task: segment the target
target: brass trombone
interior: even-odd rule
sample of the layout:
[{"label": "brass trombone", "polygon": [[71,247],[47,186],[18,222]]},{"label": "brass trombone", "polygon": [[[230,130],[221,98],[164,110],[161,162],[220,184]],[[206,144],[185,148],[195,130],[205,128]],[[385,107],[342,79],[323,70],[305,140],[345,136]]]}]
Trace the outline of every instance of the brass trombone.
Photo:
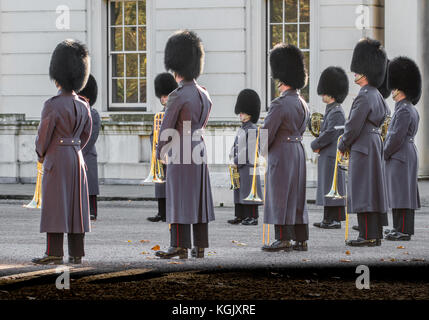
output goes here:
[{"label": "brass trombone", "polygon": [[148,177],[144,181],[144,183],[165,183],[165,177],[162,163],[157,159],[156,154],[156,147],[158,143],[159,139],[159,135],[161,126],[165,112],[157,112],[154,117],[152,149],[151,161],[150,170]]},{"label": "brass trombone", "polygon": [[[328,198],[339,199],[346,199],[345,204],[346,225],[345,228],[345,242],[348,238],[349,218],[347,208],[347,195],[340,195],[338,189],[338,170],[340,166],[344,170],[348,170],[349,158],[349,152],[345,152],[343,157],[338,149],[337,150],[333,179],[331,188],[328,194],[324,195]],[[338,147],[342,135],[340,135],[337,141],[337,145]]]},{"label": "brass trombone", "polygon": [[248,196],[243,200],[245,201],[260,202],[264,201],[258,196],[257,191],[257,183],[256,185],[257,179],[257,165],[259,161],[259,153],[258,151],[259,147],[260,127],[258,127],[256,142],[255,151],[254,161],[253,176],[251,190]]},{"label": "brass trombone", "polygon": [[22,206],[26,208],[37,209],[41,208],[42,200],[42,184],[43,168],[43,164],[39,162],[37,162],[37,173],[38,171],[36,182],[35,192],[33,198],[30,203]]}]

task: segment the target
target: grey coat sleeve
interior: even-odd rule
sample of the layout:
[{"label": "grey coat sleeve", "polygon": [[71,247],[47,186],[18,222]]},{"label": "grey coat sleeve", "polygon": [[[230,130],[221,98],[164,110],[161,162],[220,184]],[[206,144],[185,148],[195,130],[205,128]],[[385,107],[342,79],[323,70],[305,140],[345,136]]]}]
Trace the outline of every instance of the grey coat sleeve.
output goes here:
[{"label": "grey coat sleeve", "polygon": [[175,90],[169,95],[166,110],[163,119],[159,134],[159,139],[156,151],[157,159],[164,159],[166,154],[166,149],[161,155],[161,151],[166,144],[171,140],[171,136],[169,140],[161,139],[163,131],[167,129],[174,129],[176,125],[182,106],[182,103],[179,95],[178,94],[178,90]]},{"label": "grey coat sleeve", "polygon": [[336,139],[338,131],[335,127],[336,126],[343,125],[344,123],[344,117],[340,110],[330,115],[329,118],[328,126],[325,131],[324,131],[311,143],[311,147],[313,151],[322,149],[327,146],[334,142],[337,143]]},{"label": "grey coat sleeve", "polygon": [[95,144],[98,138],[101,124],[99,113],[94,109],[91,109],[92,122],[92,126],[91,135],[89,140],[85,147],[85,150],[90,150]]},{"label": "grey coat sleeve", "polygon": [[261,143],[262,155],[265,156],[276,137],[276,134],[282,122],[282,118],[281,111],[278,101],[274,100],[271,104],[269,111],[264,121],[263,129],[267,131],[268,137],[267,145],[262,144],[265,142],[261,138]]},{"label": "grey coat sleeve", "polygon": [[395,121],[393,127],[389,128],[389,134],[386,140],[384,148],[384,154],[386,161],[396,152],[400,149],[406,138],[411,119],[411,115],[410,115],[409,111],[404,108],[398,110],[395,116]]},{"label": "grey coat sleeve", "polygon": [[354,101],[351,109],[349,118],[346,123],[344,133],[340,141],[338,148],[341,152],[345,152],[346,150],[350,150],[351,146],[354,142],[359,136],[369,113],[370,109],[367,97],[364,95],[358,95]]},{"label": "grey coat sleeve", "polygon": [[35,142],[38,159],[39,162],[43,163],[44,157],[50,144],[52,137],[53,132],[55,128],[56,118],[56,113],[49,101],[46,101],[44,107],[42,111],[40,123],[38,129],[38,134]]}]

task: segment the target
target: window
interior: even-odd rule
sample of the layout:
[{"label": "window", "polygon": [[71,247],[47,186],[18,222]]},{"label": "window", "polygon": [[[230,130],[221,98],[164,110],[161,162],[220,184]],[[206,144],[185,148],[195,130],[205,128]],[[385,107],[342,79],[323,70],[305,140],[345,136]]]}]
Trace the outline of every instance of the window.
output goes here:
[{"label": "window", "polygon": [[123,110],[127,109],[146,110],[147,68],[147,47],[146,40],[147,36],[146,15],[146,0],[109,0],[108,11],[108,30],[109,76],[109,110]]},{"label": "window", "polygon": [[[306,69],[309,73],[310,61],[310,0],[269,0],[267,3],[267,43],[267,53],[278,43],[283,42],[294,45],[301,49],[304,55]],[[276,83],[271,77],[267,77],[268,97],[273,99],[279,95]],[[306,101],[309,101],[309,81],[307,86],[301,90],[301,94]],[[268,62],[267,70],[271,70]]]}]

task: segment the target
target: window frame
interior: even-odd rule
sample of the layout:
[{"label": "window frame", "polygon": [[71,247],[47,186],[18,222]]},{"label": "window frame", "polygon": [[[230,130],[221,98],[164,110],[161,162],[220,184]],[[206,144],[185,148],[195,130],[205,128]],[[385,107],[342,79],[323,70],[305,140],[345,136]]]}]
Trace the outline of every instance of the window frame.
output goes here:
[{"label": "window frame", "polygon": [[[106,46],[107,60],[107,79],[108,83],[107,90],[107,111],[119,112],[138,111],[149,112],[149,100],[151,96],[149,92],[150,87],[148,79],[150,78],[149,68],[150,62],[149,56],[151,39],[148,38],[150,25],[149,17],[150,13],[149,9],[150,5],[149,4],[150,0],[145,0],[146,21],[144,25],[125,25],[125,14],[124,16],[125,6],[122,6],[122,21],[121,28],[130,27],[135,27],[137,30],[137,43],[139,38],[138,31],[138,27],[144,27],[146,30],[146,50],[142,51],[138,50],[134,51],[125,51],[125,38],[123,33],[122,39],[123,43],[123,50],[119,51],[115,51],[111,50],[111,31],[112,27],[111,20],[111,2],[137,2],[137,6],[136,15],[138,16],[138,0],[109,0],[106,2],[107,10],[107,20],[106,18],[107,26],[106,28],[107,32]],[[112,64],[113,54],[127,54],[134,53],[138,55],[138,64],[140,67],[140,54],[146,54],[146,75],[143,79],[139,76],[134,79],[142,79],[146,80],[146,102],[120,103],[113,102],[112,92],[113,94],[112,82],[114,78],[111,73],[113,69]],[[124,59],[124,98],[126,101],[126,79],[135,77],[126,77],[126,59]],[[138,94],[138,102],[140,99],[140,87],[139,85]]]},{"label": "window frame", "polygon": [[305,24],[309,26],[309,33],[310,37],[309,44],[309,48],[303,49],[300,48],[302,52],[309,52],[309,59],[308,74],[309,80],[307,84],[309,101],[306,102],[309,104],[316,99],[314,88],[315,88],[314,70],[316,70],[318,56],[316,44],[318,40],[317,26],[316,26],[318,19],[316,19],[318,12],[318,7],[317,0],[309,0],[309,22],[300,22],[300,11],[299,0],[297,4],[297,21],[288,23],[284,22],[285,18],[285,13],[284,0],[282,2],[282,13],[283,17],[281,23],[271,23],[270,18],[270,2],[273,0],[267,0],[265,3],[265,26],[264,24],[266,41],[265,45],[266,55],[266,77],[265,81],[266,97],[267,106],[269,106],[272,100],[271,75],[271,70],[269,62],[269,58],[271,47],[271,25],[282,25],[282,36],[284,41],[285,31],[285,25],[297,25],[297,43],[299,48],[300,38],[299,33],[300,29],[300,25]]}]

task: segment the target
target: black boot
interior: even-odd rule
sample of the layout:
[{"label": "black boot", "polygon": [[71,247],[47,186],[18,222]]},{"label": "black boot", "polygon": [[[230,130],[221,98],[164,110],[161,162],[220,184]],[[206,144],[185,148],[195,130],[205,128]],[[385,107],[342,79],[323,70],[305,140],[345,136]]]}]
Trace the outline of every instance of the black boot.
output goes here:
[{"label": "black boot", "polygon": [[294,245],[293,246],[293,250],[302,251],[308,251],[308,246],[307,241],[296,241]]},{"label": "black boot", "polygon": [[393,231],[386,235],[385,238],[386,240],[395,241],[407,241],[411,240],[411,236],[408,234],[402,233],[397,231]]},{"label": "black boot", "polygon": [[226,221],[231,224],[239,224],[244,220],[241,218],[235,217],[237,218],[235,218],[231,220]]},{"label": "black boot", "polygon": [[354,225],[353,227],[352,225],[352,229],[356,231],[360,231],[359,226]]},{"label": "black boot", "polygon": [[312,224],[316,227],[322,228],[325,229],[341,229],[341,222],[334,221],[330,222],[327,222],[323,221],[319,223],[316,223]]},{"label": "black boot", "polygon": [[397,231],[393,228],[394,229],[388,229],[384,230],[384,234],[387,235],[390,233],[393,233]]},{"label": "black boot", "polygon": [[51,264],[56,265],[63,264],[63,257],[57,256],[50,256],[45,254],[42,258],[36,258],[32,259],[32,262],[36,264],[45,265]]},{"label": "black boot", "polygon": [[91,214],[90,217],[91,222],[92,221],[96,221],[97,219],[97,217],[95,215]]},{"label": "black boot", "polygon": [[161,258],[162,259],[170,259],[177,256],[181,259],[187,259],[188,257],[188,250],[187,248],[175,247],[171,247],[166,250],[168,251],[157,251],[155,255]]},{"label": "black boot", "polygon": [[291,251],[292,249],[292,244],[290,240],[277,240],[270,245],[264,245],[262,248],[263,251],[273,252],[282,251]]},{"label": "black boot", "polygon": [[191,256],[195,258],[204,258],[204,248],[198,247],[194,247],[191,251]]},{"label": "black boot", "polygon": [[371,247],[379,245],[381,245],[381,240],[378,244],[376,239],[369,239],[367,240],[359,237],[355,240],[350,240],[346,242],[346,245],[351,246],[362,247],[366,246]]},{"label": "black boot", "polygon": [[68,263],[73,264],[81,264],[82,262],[82,257],[77,257],[69,256],[69,258]]},{"label": "black boot", "polygon": [[162,220],[161,214],[160,216],[159,213],[157,215],[152,217],[148,217],[147,220],[151,222],[158,222]]},{"label": "black boot", "polygon": [[249,218],[244,219],[241,224],[244,225],[258,225],[258,220],[257,218],[253,218],[247,217]]}]

